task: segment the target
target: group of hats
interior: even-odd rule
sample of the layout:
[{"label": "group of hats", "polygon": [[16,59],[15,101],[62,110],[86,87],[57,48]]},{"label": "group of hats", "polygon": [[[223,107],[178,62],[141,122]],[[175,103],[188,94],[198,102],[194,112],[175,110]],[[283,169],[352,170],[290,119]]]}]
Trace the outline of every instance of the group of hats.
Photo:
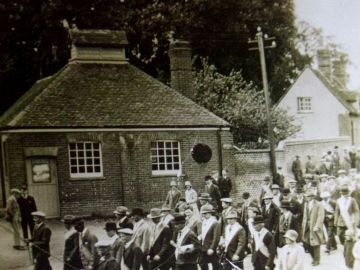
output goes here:
[{"label": "group of hats", "polygon": [[[99,241],[95,243],[95,247],[100,248],[108,248],[112,246],[113,242],[114,241],[108,240],[99,240]],[[129,228],[122,228],[117,231],[121,234],[129,235],[133,235],[133,230]],[[108,224],[107,222],[104,229],[108,231],[109,230],[116,230],[116,224],[114,223],[109,222]]]}]

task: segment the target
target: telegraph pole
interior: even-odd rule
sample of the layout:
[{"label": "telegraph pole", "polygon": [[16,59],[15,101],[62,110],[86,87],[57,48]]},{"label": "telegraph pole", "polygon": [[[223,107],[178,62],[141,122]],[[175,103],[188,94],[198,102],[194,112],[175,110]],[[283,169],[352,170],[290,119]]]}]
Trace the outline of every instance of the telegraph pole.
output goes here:
[{"label": "telegraph pole", "polygon": [[[267,35],[264,35],[259,26],[256,31],[258,31],[255,37],[255,40],[249,40],[248,43],[257,43],[257,48],[251,48],[248,50],[258,50],[259,52],[261,67],[263,87],[264,92],[266,109],[267,121],[268,133],[270,149],[270,163],[273,179],[276,175],[277,171],[276,165],[275,144],[273,129],[271,118],[270,104],[270,100],[268,82],[267,76],[265,56],[265,48],[276,48],[275,38],[273,37],[268,38]],[[269,46],[264,46],[264,40],[268,41],[272,40],[272,44]]]}]

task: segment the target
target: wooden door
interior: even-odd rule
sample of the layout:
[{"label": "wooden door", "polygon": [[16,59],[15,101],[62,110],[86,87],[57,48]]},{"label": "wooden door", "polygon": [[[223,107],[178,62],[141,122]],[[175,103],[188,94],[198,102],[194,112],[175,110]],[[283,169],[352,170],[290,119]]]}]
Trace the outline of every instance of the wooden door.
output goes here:
[{"label": "wooden door", "polygon": [[56,165],[56,159],[53,157],[31,157],[26,159],[27,178],[29,194],[34,197],[37,205],[38,210],[46,213],[47,217],[60,217],[58,183]]}]

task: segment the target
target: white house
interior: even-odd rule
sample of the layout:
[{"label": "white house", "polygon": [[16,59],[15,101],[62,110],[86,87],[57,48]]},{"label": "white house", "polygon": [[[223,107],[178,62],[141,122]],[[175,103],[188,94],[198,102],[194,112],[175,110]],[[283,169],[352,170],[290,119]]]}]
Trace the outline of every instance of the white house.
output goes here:
[{"label": "white house", "polygon": [[301,130],[290,139],[303,140],[313,140],[337,138],[347,136],[351,138],[352,145],[360,142],[359,137],[359,114],[360,110],[359,101],[359,93],[352,91],[346,90],[336,79],[330,80],[325,76],[325,72],[315,70],[310,67],[306,67],[293,84],[279,101],[276,107],[288,110],[289,115],[295,116],[296,120],[302,126]]}]

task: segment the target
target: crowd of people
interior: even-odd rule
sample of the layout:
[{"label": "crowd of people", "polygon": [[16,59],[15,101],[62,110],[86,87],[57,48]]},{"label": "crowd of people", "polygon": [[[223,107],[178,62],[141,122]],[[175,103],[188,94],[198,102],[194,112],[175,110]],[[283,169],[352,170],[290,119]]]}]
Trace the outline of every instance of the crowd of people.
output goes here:
[{"label": "crowd of people", "polygon": [[[86,225],[86,221],[74,216],[65,216],[63,220],[65,227],[64,270],[77,269],[116,270],[123,269],[147,269],[151,270],[186,269],[211,269],[244,269],[244,259],[249,255],[255,270],[277,269],[282,270],[303,270],[305,252],[311,255],[313,267],[321,264],[320,247],[324,244],[329,255],[341,244],[347,269],[360,269],[360,235],[358,227],[360,216],[359,206],[360,200],[360,175],[355,167],[345,168],[333,158],[332,152],[326,154],[332,158],[329,165],[329,157],[324,157],[328,171],[320,171],[308,161],[304,170],[297,156],[292,167],[295,179],[286,179],[280,173],[273,178],[268,176],[264,178],[259,195],[253,196],[248,192],[243,192],[241,198],[231,197],[232,182],[225,170],[219,180],[210,175],[205,176],[204,192],[198,194],[190,181],[184,181],[184,190],[180,189],[179,182],[172,181],[162,208],[152,208],[147,212],[141,208],[134,208],[130,211],[126,206],[119,206],[113,211],[115,220],[105,223],[106,239],[98,239]],[[35,224],[28,224],[32,237],[25,241],[32,243],[35,269],[44,270],[51,269],[49,262],[49,244],[51,233],[45,222],[45,213],[37,210],[34,202],[32,216]],[[14,248],[21,249],[18,243],[19,231],[19,219],[15,218],[17,212],[21,215],[17,208],[23,203],[24,191],[13,189],[12,194],[8,201],[8,212],[12,211],[14,232],[18,226]]]}]

